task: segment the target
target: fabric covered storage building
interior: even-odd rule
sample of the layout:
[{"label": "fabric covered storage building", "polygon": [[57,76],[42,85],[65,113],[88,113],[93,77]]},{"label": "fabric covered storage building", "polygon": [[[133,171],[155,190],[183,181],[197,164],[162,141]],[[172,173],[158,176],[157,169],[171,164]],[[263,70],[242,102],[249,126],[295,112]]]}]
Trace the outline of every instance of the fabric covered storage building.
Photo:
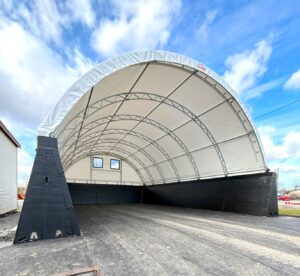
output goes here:
[{"label": "fabric covered storage building", "polygon": [[[277,215],[275,174],[268,172],[258,135],[250,119],[234,91],[219,76],[206,66],[190,58],[174,53],[158,51],[147,51],[126,54],[101,63],[81,78],[67,91],[40,126],[38,150],[53,147],[57,154],[59,165],[71,183],[69,185],[73,202],[82,203],[97,203],[118,201],[114,195],[118,192],[123,201],[132,200],[133,195],[123,196],[131,193],[129,187],[125,190],[120,188],[132,182],[136,183],[134,190],[135,199],[142,202],[206,208],[264,215]],[[116,173],[111,167],[95,168],[93,164],[93,158],[100,158],[104,164],[113,158],[121,162],[123,170]],[[36,157],[35,167],[43,166]],[[44,181],[52,189],[47,175]],[[29,184],[33,187],[35,182],[33,178]],[[113,185],[109,189],[102,184]],[[106,193],[105,200],[100,197]],[[121,184],[118,188],[112,184]]]}]

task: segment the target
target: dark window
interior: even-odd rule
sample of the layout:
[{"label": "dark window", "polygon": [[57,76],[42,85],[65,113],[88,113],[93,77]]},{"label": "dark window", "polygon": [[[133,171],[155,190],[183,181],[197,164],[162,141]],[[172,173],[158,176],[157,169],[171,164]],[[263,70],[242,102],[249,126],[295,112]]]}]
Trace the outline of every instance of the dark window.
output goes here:
[{"label": "dark window", "polygon": [[110,168],[113,169],[119,170],[120,168],[120,160],[112,159],[110,161]]},{"label": "dark window", "polygon": [[93,168],[103,168],[103,158],[93,157]]}]

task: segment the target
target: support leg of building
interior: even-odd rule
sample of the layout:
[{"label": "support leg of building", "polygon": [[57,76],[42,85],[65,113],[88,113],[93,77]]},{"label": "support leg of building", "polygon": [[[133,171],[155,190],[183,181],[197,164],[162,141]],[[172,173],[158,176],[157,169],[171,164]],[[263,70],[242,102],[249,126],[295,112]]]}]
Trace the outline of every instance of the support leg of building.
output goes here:
[{"label": "support leg of building", "polygon": [[38,144],[33,167],[30,178],[26,195],[19,221],[14,243],[29,241],[37,239],[42,240],[55,238],[59,236],[68,236],[81,235],[75,214],[72,201],[66,181],[57,146],[57,139],[43,136],[38,136]]}]

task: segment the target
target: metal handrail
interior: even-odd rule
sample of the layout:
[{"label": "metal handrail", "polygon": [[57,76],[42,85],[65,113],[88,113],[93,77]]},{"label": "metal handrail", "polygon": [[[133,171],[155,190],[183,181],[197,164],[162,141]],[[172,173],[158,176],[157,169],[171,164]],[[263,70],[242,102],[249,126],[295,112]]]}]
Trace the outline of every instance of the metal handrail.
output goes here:
[{"label": "metal handrail", "polygon": [[142,183],[137,181],[127,181],[109,180],[101,180],[81,179],[66,179],[67,183],[72,184],[97,184],[114,185],[119,185],[136,186],[142,186]]}]

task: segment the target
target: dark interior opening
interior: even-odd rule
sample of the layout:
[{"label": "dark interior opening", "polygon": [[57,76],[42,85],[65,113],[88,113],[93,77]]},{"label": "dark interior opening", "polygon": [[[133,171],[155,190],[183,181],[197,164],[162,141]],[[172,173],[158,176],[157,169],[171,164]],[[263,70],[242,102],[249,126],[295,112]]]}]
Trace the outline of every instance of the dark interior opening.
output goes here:
[{"label": "dark interior opening", "polygon": [[74,205],[87,204],[114,204],[141,203],[165,205],[170,205],[182,207],[197,208],[233,212],[256,215],[274,216],[278,215],[277,204],[276,174],[272,173],[265,173],[261,174],[231,177],[205,180],[200,180],[148,186],[109,185],[107,184],[75,184],[69,183],[69,188],[72,199]]}]

